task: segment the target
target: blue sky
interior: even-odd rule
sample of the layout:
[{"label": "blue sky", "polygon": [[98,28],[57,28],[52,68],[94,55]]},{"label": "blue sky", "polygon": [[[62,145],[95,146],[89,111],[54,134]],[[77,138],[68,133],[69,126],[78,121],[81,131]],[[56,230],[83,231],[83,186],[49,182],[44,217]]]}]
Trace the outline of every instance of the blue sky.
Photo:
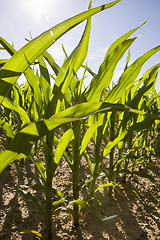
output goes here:
[{"label": "blue sky", "polygon": [[[159,29],[160,25],[160,16],[159,12],[160,8],[160,0],[123,0],[113,7],[97,14],[92,17],[92,25],[89,48],[87,59],[88,66],[96,73],[103,60],[109,46],[119,37],[130,30],[140,25],[145,21],[148,20],[146,24],[141,27],[133,36],[138,36],[142,34],[146,34],[136,39],[130,49],[131,53],[131,58],[130,62],[132,62],[150,49],[160,45],[160,33]],[[85,10],[88,8],[89,0],[6,0],[1,2],[0,15],[0,35],[10,43],[14,42],[14,46],[16,50],[20,49],[26,42],[24,38],[30,38],[29,30],[34,38],[39,35],[44,31],[47,30],[62,21]],[[49,50],[56,62],[61,65],[64,59],[64,54],[61,45],[63,43],[68,54],[69,54],[78,43],[84,29],[85,23],[82,23],[57,41]],[[142,69],[140,76],[148,69],[154,65],[160,62],[160,52],[158,52],[150,59],[147,62]],[[117,81],[119,75],[123,70],[126,58],[126,54],[118,65],[115,72],[114,81]],[[107,0],[93,0],[93,7],[112,2]],[[0,58],[9,58],[9,55],[3,51],[0,51]],[[160,93],[160,77],[157,79],[156,90]]]}]

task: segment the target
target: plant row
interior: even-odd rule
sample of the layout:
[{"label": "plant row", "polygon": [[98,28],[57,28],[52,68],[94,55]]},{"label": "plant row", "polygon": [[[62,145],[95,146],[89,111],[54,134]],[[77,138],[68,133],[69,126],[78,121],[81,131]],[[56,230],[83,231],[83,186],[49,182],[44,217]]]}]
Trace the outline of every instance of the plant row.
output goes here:
[{"label": "plant row", "polygon": [[[65,21],[43,33],[39,37],[29,40],[26,45],[17,51],[4,38],[0,38],[1,49],[5,50],[12,56],[8,59],[0,59],[0,125],[5,134],[1,139],[1,144],[4,150],[0,152],[0,173],[13,161],[29,157],[36,165],[43,180],[43,185],[25,186],[16,186],[24,195],[27,199],[31,200],[46,224],[47,239],[52,239],[52,215],[54,209],[64,208],[69,211],[68,205],[73,205],[73,211],[68,212],[73,219],[74,226],[78,226],[81,208],[85,208],[92,214],[98,222],[102,223],[114,217],[104,218],[97,209],[93,208],[94,195],[100,188],[107,187],[109,196],[120,187],[127,187],[134,191],[137,191],[126,183],[126,175],[136,175],[155,181],[152,177],[140,170],[144,166],[153,166],[152,157],[159,153],[160,137],[160,129],[159,125],[160,117],[160,104],[159,95],[154,88],[158,75],[159,64],[151,67],[139,78],[140,71],[145,62],[154,54],[160,50],[160,46],[153,48],[130,64],[130,48],[136,38],[129,38],[139,27],[124,34],[109,47],[102,63],[99,67],[98,73],[94,73],[87,65],[83,65],[87,55],[91,24],[91,16],[120,2],[120,0],[92,9],[92,0],[87,11]],[[87,19],[86,26],[78,44],[69,56],[64,48],[65,59],[61,68],[47,50],[47,49],[65,33]],[[56,170],[59,165],[62,155],[68,163],[72,173],[73,195],[69,197],[53,188],[52,183]],[[128,50],[128,54],[123,72],[116,83],[112,82],[114,71],[119,61]],[[79,174],[80,164],[83,156],[90,171],[90,176],[82,183],[80,183]],[[46,205],[45,210],[40,204],[37,199],[28,192],[28,188],[44,191],[46,198]],[[87,147],[91,140],[94,145],[93,157],[88,153]],[[19,85],[17,80],[22,73],[26,79],[25,84]],[[86,199],[80,199],[80,193],[87,185]],[[92,76],[89,84],[85,86],[84,81],[88,74]],[[79,68],[83,69],[83,74],[81,78],[77,77]],[[114,158],[116,149],[118,149],[118,160]],[[40,148],[45,160],[45,165],[40,155]],[[53,201],[54,194],[58,197],[58,201]],[[102,183],[97,186],[97,180]],[[53,73],[49,73],[49,66]],[[50,81],[54,81],[53,88]],[[105,164],[107,156],[107,166]]]}]

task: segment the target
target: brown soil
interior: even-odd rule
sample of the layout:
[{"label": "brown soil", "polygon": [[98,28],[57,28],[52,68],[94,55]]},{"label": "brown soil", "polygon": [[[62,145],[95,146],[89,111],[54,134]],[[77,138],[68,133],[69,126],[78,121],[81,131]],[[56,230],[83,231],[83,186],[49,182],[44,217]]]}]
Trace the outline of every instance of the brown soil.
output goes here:
[{"label": "brown soil", "polygon": [[[142,179],[139,177],[128,178],[128,183],[139,190],[139,198],[135,193],[128,189],[121,189],[120,194],[115,193],[110,197],[108,196],[106,188],[96,192],[95,197],[101,202],[102,206],[101,212],[104,217],[114,215],[118,216],[102,225],[96,223],[91,214],[86,211],[83,212],[83,216],[77,229],[72,225],[72,221],[68,213],[59,210],[53,213],[53,217],[55,234],[63,239],[69,240],[73,239],[84,240],[94,239],[95,240],[112,239],[116,240],[129,239],[149,239],[156,240],[160,239],[160,169],[156,167],[152,167],[150,168],[144,168],[143,171],[147,172],[155,178],[156,182],[154,183],[147,179]],[[45,236],[45,225],[30,201],[26,200],[20,191],[14,189],[15,186],[20,185],[34,185],[42,182],[41,178],[34,164],[28,158],[24,162],[20,161],[18,166],[17,162],[12,162],[0,175],[0,239],[7,240],[12,239],[16,240],[39,239],[34,233],[19,233],[22,231],[28,229],[36,230]],[[63,181],[72,181],[71,170],[70,170],[67,163],[62,159],[53,180],[53,186],[58,189],[69,195],[72,195],[71,183],[60,183]],[[89,174],[87,165],[85,160],[82,159],[79,176],[80,182]],[[33,192],[43,206],[45,203],[45,195],[41,192],[34,192]],[[159,159],[154,157],[153,161],[159,164]],[[96,200],[93,204],[98,208],[100,207]]]}]

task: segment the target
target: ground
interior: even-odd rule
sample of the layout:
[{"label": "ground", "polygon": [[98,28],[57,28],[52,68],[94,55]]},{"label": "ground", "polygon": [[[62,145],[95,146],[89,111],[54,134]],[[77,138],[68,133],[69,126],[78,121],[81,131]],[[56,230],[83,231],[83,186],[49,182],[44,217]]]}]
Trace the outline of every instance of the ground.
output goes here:
[{"label": "ground", "polygon": [[[121,189],[120,194],[115,192],[110,198],[105,187],[96,193],[95,197],[101,202],[102,206],[101,212],[104,217],[114,215],[118,216],[102,225],[97,224],[91,214],[84,210],[78,229],[72,225],[72,221],[68,213],[59,210],[53,213],[54,230],[56,236],[64,240],[69,240],[73,239],[82,240],[96,240],[111,239],[115,240],[148,239],[156,240],[160,239],[160,168],[156,167],[152,167],[150,168],[145,168],[142,170],[148,173],[154,177],[157,182],[152,182],[148,179],[141,178],[136,176],[132,178],[127,178],[128,183],[137,189],[139,194],[139,198],[135,193],[128,189]],[[31,202],[25,199],[20,191],[14,190],[15,186],[22,185],[34,185],[42,182],[42,181],[34,164],[28,159],[27,159],[18,163],[16,161],[12,162],[0,175],[0,239],[7,240],[25,240],[40,239],[34,233],[19,233],[22,231],[28,229],[36,230],[45,236],[45,226],[42,219],[34,208]],[[60,183],[63,181],[72,181],[71,172],[67,163],[62,159],[53,180],[53,186],[57,188],[65,193],[72,194],[72,188],[70,183]],[[79,179],[82,180],[88,175],[88,168],[85,160],[82,159],[80,168]],[[34,192],[42,205],[45,203],[45,195],[41,192]],[[159,158],[155,157],[153,160],[156,164],[160,166],[159,162]],[[94,205],[99,209],[100,209],[98,202],[94,201]]]}]

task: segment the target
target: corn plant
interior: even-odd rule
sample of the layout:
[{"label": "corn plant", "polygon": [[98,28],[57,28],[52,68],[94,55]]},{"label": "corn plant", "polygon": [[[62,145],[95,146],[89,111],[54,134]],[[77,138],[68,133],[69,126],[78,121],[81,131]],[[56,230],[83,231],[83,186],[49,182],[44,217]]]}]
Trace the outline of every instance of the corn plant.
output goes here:
[{"label": "corn plant", "polygon": [[[44,180],[44,184],[46,195],[46,213],[36,201],[36,205],[41,215],[46,223],[47,235],[47,239],[52,239],[52,181],[56,168],[67,145],[73,137],[72,129],[68,129],[57,146],[55,157],[53,153],[54,135],[54,128],[65,123],[71,122],[82,119],[88,115],[92,114],[96,111],[102,111],[101,107],[101,103],[97,105],[95,103],[96,109],[91,107],[91,111],[87,112],[88,104],[83,110],[83,106],[77,117],[74,113],[77,107],[71,109],[72,114],[67,111],[65,115],[59,116],[53,120],[54,124],[50,124],[52,116],[56,115],[60,110],[64,94],[68,89],[71,80],[74,75],[74,71],[78,70],[82,63],[86,53],[86,49],[84,52],[84,56],[75,58],[74,54],[78,52],[76,48],[69,60],[70,66],[68,64],[68,60],[65,64],[68,66],[63,66],[59,71],[52,92],[50,86],[49,75],[43,58],[41,54],[44,53],[44,57],[46,57],[45,50],[66,32],[92,15],[100,11],[113,6],[120,1],[119,0],[87,11],[63,22],[51,29],[45,32],[37,38],[33,39],[17,52],[10,46],[9,47],[5,40],[1,38],[1,44],[12,56],[1,69],[0,74],[1,87],[0,92],[0,100],[2,105],[6,108],[12,110],[16,107],[21,117],[27,119],[27,124],[29,124],[30,120],[27,114],[17,103],[13,102],[7,98],[15,83],[23,71],[33,92],[34,100],[34,105],[32,104],[33,113],[35,122],[18,132],[12,139],[10,143],[7,147],[7,150],[1,153],[2,154],[1,171],[14,159],[27,156],[30,154],[33,143],[38,141],[39,139],[43,138],[43,144],[46,166],[46,170],[41,161],[35,162]],[[40,79],[40,83],[42,90],[42,94],[39,86],[39,80],[30,67],[33,61],[35,61],[37,57],[39,62],[41,75]],[[87,44],[83,43],[79,46],[86,48],[88,44],[88,40]],[[23,144],[19,143],[23,135]],[[49,120],[42,120],[44,116]],[[21,148],[16,147],[20,144]],[[88,31],[90,28],[89,23]],[[84,115],[84,109],[86,110]],[[46,121],[49,123],[46,125]],[[26,142],[24,139],[26,136]]]},{"label": "corn plant", "polygon": [[[113,186],[117,186],[114,181],[114,176],[118,176],[122,173],[130,173],[127,161],[128,156],[123,158],[125,161],[125,168],[121,166],[121,159],[125,144],[127,142],[129,150],[133,148],[133,141],[135,134],[146,129],[154,124],[158,124],[160,120],[159,114],[149,111],[149,106],[144,108],[144,100],[156,80],[159,64],[153,67],[145,73],[141,80],[137,82],[136,79],[144,63],[155,53],[160,50],[160,46],[152,49],[134,62],[129,67],[129,54],[124,71],[118,82],[110,90],[109,86],[111,82],[115,68],[118,62],[136,39],[137,38],[128,39],[139,27],[128,32],[113,43],[108,50],[101,65],[97,74],[92,71],[88,66],[83,64],[87,54],[91,23],[91,16],[120,2],[120,0],[92,9],[92,1],[90,1],[89,10],[67,20],[59,24],[43,33],[38,37],[30,41],[23,47],[17,51],[4,39],[0,37],[0,42],[4,49],[8,51],[11,56],[9,60],[2,59],[0,63],[0,93],[1,113],[0,126],[2,126],[8,139],[4,145],[5,150],[0,153],[0,172],[4,170],[12,160],[29,157],[35,163],[43,180],[44,184],[40,185],[28,186],[36,190],[43,189],[46,197],[46,205],[45,209],[39,204],[38,200],[34,197],[22,187],[17,187],[24,195],[27,199],[31,200],[46,224],[46,229],[47,239],[52,239],[53,235],[52,230],[52,210],[60,203],[73,204],[73,222],[76,227],[79,223],[79,206],[87,209],[101,223],[112,218],[103,218],[99,212],[92,206],[92,202],[95,192],[102,187],[108,186],[111,195]],[[86,19],[87,21],[84,31],[79,43],[69,57],[63,47],[66,59],[60,68],[53,58],[46,50],[64,34]],[[52,188],[52,181],[56,170],[63,155],[66,159],[72,171],[73,191],[73,195],[70,199],[62,193]],[[80,185],[78,176],[80,164],[82,156],[85,156],[91,175],[82,185]],[[110,153],[109,170],[103,168],[104,172],[103,177],[108,177],[109,183],[100,185],[96,190],[96,179],[100,177],[99,170],[106,155]],[[87,199],[83,200],[79,199],[79,193],[83,187],[90,182],[90,189]],[[87,145],[92,138],[94,145],[94,160],[91,159],[86,150]],[[93,77],[89,85],[83,91],[82,87],[83,81],[88,71]],[[45,158],[45,166],[37,154],[38,144],[42,145],[43,151]],[[16,82],[18,78],[23,73],[26,78],[26,82],[24,86],[19,86]],[[114,150],[117,143],[119,147],[119,161],[114,164]],[[68,156],[65,150],[70,144],[72,147],[72,157]],[[84,74],[80,80],[77,73],[81,66],[84,68]],[[46,63],[47,60],[55,74],[54,76],[49,74]],[[62,136],[58,139],[55,132],[58,130],[62,132]],[[59,200],[55,202],[52,201],[53,194],[58,196]],[[54,77],[54,85],[51,89],[50,77]],[[134,170],[134,165],[137,163],[134,160],[132,174],[140,174]],[[39,73],[34,71],[34,65],[39,66]],[[106,142],[106,146],[102,148],[102,141]],[[144,129],[144,126],[149,120],[149,124]],[[139,88],[142,82],[144,82],[144,86]],[[110,141],[106,141],[107,136]],[[16,118],[13,118],[13,112]]]},{"label": "corn plant", "polygon": [[[156,74],[159,64],[153,67],[145,73],[142,79],[136,84],[136,78],[141,68],[147,59],[155,52],[159,49],[159,47],[151,50],[138,59],[129,66],[124,68],[125,70],[118,82],[111,90],[105,92],[105,95],[103,96],[103,89],[108,87],[109,83],[105,81],[106,79],[102,74],[100,75],[102,68],[104,72],[106,63],[106,68],[110,66],[109,64],[110,56],[114,56],[114,61],[116,58],[116,52],[120,51],[121,48],[124,52],[127,48],[127,44],[131,44],[135,39],[129,40],[124,40],[137,29],[134,29],[120,38],[109,48],[106,59],[102,64],[99,70],[99,73],[95,76],[91,82],[91,87],[93,83],[93,85],[86,94],[87,97],[92,92],[93,96],[91,99],[103,97],[104,101],[111,102],[121,102],[126,105],[141,110],[142,98],[145,94],[147,95],[149,90],[155,82],[157,78],[157,74]],[[112,184],[114,177],[113,171],[115,166],[113,162],[114,154],[114,148],[118,142],[119,146],[119,157],[121,160],[121,154],[127,140],[128,149],[132,149],[133,138],[133,134],[136,129],[136,124],[141,124],[141,130],[151,127],[154,121],[153,119],[146,119],[141,115],[136,115],[129,113],[122,113],[121,120],[117,129],[116,122],[116,118],[118,113],[113,112],[104,116],[98,114],[90,117],[89,126],[96,124],[99,125],[94,134],[93,138],[95,146],[95,150],[93,164],[94,162],[94,168],[92,168],[90,163],[91,175],[92,173],[94,181],[91,181],[90,198],[92,198],[95,190],[95,182],[98,170],[105,156],[110,152],[109,173],[106,173],[106,176],[109,180],[110,184],[110,193],[111,195]],[[100,154],[102,140],[104,137],[106,129],[108,129],[106,136],[110,138],[110,142],[106,146]],[[115,174],[119,174],[119,171],[123,172],[127,172],[128,168],[128,161],[125,162],[125,166],[124,170],[120,169],[120,165],[121,161],[116,165],[117,169]],[[136,92],[142,81],[144,81],[148,74],[150,74],[149,79],[146,79],[146,82],[144,86]],[[115,65],[112,64],[113,69],[107,69],[106,74],[112,76],[112,72],[114,69]],[[132,95],[133,100],[129,98],[129,95]],[[124,96],[129,99],[123,100]],[[127,60],[127,64],[128,66],[129,56]],[[133,172],[136,174],[141,174],[138,172]],[[144,126],[144,122],[149,124],[145,125]],[[117,55],[119,59],[121,55]],[[136,130],[140,131],[140,127]],[[111,79],[108,76],[107,80]],[[123,93],[126,91],[125,96]],[[94,78],[96,80],[94,83]],[[108,64],[105,62],[108,61]],[[125,50],[124,45],[126,48]]]}]

